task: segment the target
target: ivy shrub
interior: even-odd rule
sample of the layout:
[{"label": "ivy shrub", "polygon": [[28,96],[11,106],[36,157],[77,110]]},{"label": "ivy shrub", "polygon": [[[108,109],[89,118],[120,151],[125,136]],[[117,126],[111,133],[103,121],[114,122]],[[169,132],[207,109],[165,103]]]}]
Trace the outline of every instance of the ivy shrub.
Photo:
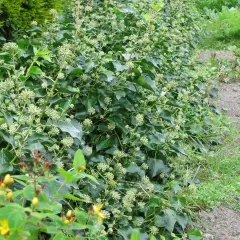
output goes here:
[{"label": "ivy shrub", "polygon": [[1,0],[0,5],[0,20],[1,34],[3,38],[10,39],[12,36],[12,30],[17,30],[15,31],[26,29],[30,27],[31,23],[38,23],[42,24],[47,19],[51,19],[56,13],[56,11],[50,11],[51,9],[60,10],[62,7],[62,0],[26,0],[28,1],[22,0]]},{"label": "ivy shrub", "polygon": [[[203,146],[208,149],[211,144],[217,144],[220,137],[219,129],[213,126],[215,112],[210,109],[208,99],[211,83],[195,65],[192,57],[199,34],[195,16],[190,3],[185,0],[176,2],[162,1],[109,1],[76,1],[71,22],[65,20],[42,26],[35,26],[17,43],[4,43],[0,56],[1,60],[0,77],[0,99],[2,103],[0,119],[1,173],[12,172],[17,174],[18,169],[12,166],[27,164],[34,150],[40,151],[54,166],[51,170],[52,174],[64,173],[70,171],[75,167],[71,160],[76,150],[80,148],[86,157],[88,180],[80,178],[74,186],[69,190],[72,195],[83,200],[82,208],[86,210],[95,206],[100,207],[104,226],[96,229],[97,237],[91,239],[129,239],[133,229],[137,228],[141,239],[175,239],[184,234],[190,237],[201,237],[201,233],[193,229],[186,233],[187,226],[191,229],[189,216],[185,210],[186,202],[184,198],[177,196],[182,187],[170,164],[179,156],[185,155],[184,146],[190,143],[200,152]],[[89,239],[89,230],[78,233],[84,239]],[[94,208],[99,215],[100,210]],[[66,237],[62,239],[75,239]]]}]

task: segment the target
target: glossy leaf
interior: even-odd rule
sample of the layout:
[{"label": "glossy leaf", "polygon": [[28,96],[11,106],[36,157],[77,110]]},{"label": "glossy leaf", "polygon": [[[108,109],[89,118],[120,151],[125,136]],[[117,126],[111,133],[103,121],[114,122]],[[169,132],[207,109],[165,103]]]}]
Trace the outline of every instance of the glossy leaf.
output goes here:
[{"label": "glossy leaf", "polygon": [[74,162],[73,163],[75,172],[79,172],[80,170],[84,170],[86,167],[86,161],[82,151],[79,148],[75,154],[74,158]]}]

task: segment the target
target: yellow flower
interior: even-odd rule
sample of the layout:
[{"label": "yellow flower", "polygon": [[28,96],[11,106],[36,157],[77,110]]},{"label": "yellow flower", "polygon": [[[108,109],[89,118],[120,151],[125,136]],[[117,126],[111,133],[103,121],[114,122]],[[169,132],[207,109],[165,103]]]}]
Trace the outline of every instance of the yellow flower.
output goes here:
[{"label": "yellow flower", "polygon": [[98,204],[93,206],[93,211],[94,211],[96,215],[98,215],[103,207],[103,204]]},{"label": "yellow flower", "polygon": [[7,235],[8,234],[10,229],[9,230],[8,220],[0,220],[0,235]]},{"label": "yellow flower", "polygon": [[96,204],[98,205],[94,205],[93,208],[94,213],[98,216],[98,222],[101,223],[102,223],[102,222],[105,217],[103,213],[101,213],[101,209],[103,208],[103,204]]}]

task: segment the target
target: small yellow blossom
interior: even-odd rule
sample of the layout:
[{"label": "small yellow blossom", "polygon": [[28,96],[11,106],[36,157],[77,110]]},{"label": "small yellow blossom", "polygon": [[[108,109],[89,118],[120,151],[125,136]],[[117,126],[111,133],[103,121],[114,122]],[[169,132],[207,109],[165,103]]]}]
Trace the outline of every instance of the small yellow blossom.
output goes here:
[{"label": "small yellow blossom", "polygon": [[102,221],[105,217],[103,213],[101,213],[101,209],[103,208],[103,204],[99,203],[101,204],[97,204],[93,206],[93,210],[94,212],[98,217],[98,222],[101,223],[102,223]]},{"label": "small yellow blossom", "polygon": [[4,235],[3,236],[8,234],[10,230],[9,228],[8,221],[9,220],[0,220],[0,235]]}]

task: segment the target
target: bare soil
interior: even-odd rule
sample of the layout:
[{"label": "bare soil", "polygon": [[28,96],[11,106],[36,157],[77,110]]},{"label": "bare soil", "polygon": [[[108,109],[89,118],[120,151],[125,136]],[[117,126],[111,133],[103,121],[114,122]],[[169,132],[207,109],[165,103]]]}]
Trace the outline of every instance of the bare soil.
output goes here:
[{"label": "bare soil", "polygon": [[207,51],[202,51],[198,56],[199,60],[203,62],[207,62],[212,57],[214,57],[220,61],[224,60],[233,61],[235,60],[235,58],[234,54],[230,51],[219,51],[209,50],[205,50]]},{"label": "bare soil", "polygon": [[219,92],[218,105],[221,109],[226,111],[228,116],[232,119],[236,121],[240,122],[240,83],[231,83],[227,84],[225,83],[221,83],[219,87]]},{"label": "bare soil", "polygon": [[240,240],[240,212],[235,211],[230,209],[223,206],[221,206],[217,208],[210,212],[202,212],[199,214],[201,219],[202,219],[202,223],[201,225],[203,229],[204,233],[204,239],[207,240]]}]

